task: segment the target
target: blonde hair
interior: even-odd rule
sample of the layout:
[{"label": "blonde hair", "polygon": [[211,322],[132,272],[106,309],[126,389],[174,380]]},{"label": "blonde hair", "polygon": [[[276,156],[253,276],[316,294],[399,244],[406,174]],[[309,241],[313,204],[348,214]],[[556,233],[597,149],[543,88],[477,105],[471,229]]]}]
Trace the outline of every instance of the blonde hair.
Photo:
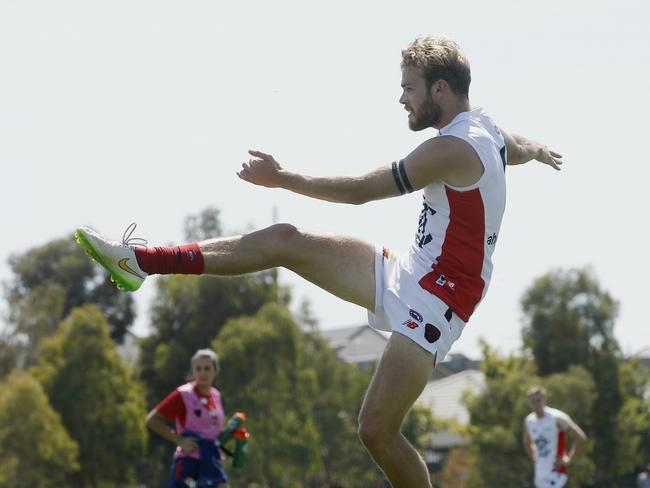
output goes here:
[{"label": "blonde hair", "polygon": [[401,68],[412,67],[421,69],[429,90],[434,82],[441,79],[445,80],[456,95],[468,96],[471,79],[470,65],[467,59],[456,42],[445,37],[419,36],[402,51],[402,57]]},{"label": "blonde hair", "polygon": [[191,359],[191,364],[193,368],[195,363],[199,358],[209,358],[212,362],[215,370],[219,370],[219,359],[217,353],[211,349],[207,348],[203,349],[198,349]]},{"label": "blonde hair", "polygon": [[534,386],[529,387],[527,391],[527,395],[530,396],[537,394],[541,394],[545,399],[547,394],[547,393],[545,388],[541,386],[537,385],[532,385]]}]

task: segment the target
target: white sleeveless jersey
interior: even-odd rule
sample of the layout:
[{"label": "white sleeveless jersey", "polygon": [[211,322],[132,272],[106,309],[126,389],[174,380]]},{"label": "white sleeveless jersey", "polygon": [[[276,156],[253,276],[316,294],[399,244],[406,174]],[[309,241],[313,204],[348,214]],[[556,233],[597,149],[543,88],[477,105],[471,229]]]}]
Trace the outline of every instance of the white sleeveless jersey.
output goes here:
[{"label": "white sleeveless jersey", "polygon": [[466,141],[475,151],[484,166],[484,172],[479,181],[470,186],[459,188],[437,181],[425,186],[423,194],[423,206],[419,219],[416,235],[409,254],[410,267],[421,287],[443,300],[466,323],[487,290],[493,268],[491,257],[495,247],[505,207],[506,193],[505,173],[506,151],[504,139],[495,123],[478,107],[472,111],[459,113],[449,124],[440,130],[438,136],[453,136]]},{"label": "white sleeveless jersey", "polygon": [[554,470],[554,465],[557,459],[564,455],[566,447],[566,433],[573,424],[573,422],[567,414],[559,410],[545,406],[544,411],[544,416],[540,418],[533,412],[528,415],[525,420],[525,426],[531,439],[535,446],[536,453],[535,466],[535,474],[536,478],[541,478],[554,471],[566,474],[567,470],[566,465]]}]

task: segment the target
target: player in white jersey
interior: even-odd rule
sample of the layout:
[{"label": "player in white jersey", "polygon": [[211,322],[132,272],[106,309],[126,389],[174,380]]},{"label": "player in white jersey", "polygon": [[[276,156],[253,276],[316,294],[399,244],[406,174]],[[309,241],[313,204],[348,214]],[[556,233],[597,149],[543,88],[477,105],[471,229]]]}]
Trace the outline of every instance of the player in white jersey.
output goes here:
[{"label": "player in white jersey", "polygon": [[[569,465],[586,441],[587,437],[580,427],[564,412],[547,406],[545,388],[534,386],[528,390],[528,401],[532,411],[524,420],[524,444],[529,455],[534,464],[534,482],[536,488],[561,488],[567,483],[568,469]],[[571,447],[567,447],[569,439],[572,440]]]},{"label": "player in white jersey", "polygon": [[400,431],[404,416],[421,393],[438,359],[442,359],[485,293],[492,269],[491,255],[498,237],[505,200],[505,165],[522,163],[535,159],[558,170],[562,156],[525,137],[506,135],[483,111],[471,108],[468,97],[471,76],[469,64],[456,43],[445,38],[421,37],[402,50],[402,94],[399,101],[407,111],[411,130],[438,129],[439,134],[421,144],[404,158],[360,176],[311,177],[286,170],[269,154],[250,150],[252,158],[244,163],[237,176],[253,184],[286,189],[310,197],[338,203],[359,204],[424,189],[424,200],[412,251],[401,257],[354,237],[317,235],[283,223],[242,236],[214,239],[173,247],[140,248],[127,231],[121,242],[109,241],[87,227],[77,229],[76,237],[89,254],[107,269],[120,287],[134,292],[149,274],[184,273],[227,275],[248,273],[283,265],[338,297],[368,309],[374,325],[393,332],[367,391],[359,417],[359,437],[394,487],[430,487],[426,464]]}]

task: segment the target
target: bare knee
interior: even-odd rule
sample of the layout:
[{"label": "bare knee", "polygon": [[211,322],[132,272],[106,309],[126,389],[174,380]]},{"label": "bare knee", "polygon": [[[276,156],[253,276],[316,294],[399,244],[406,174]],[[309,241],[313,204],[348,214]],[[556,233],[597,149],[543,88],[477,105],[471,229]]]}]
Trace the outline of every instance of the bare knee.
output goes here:
[{"label": "bare knee", "polygon": [[293,225],[288,223],[280,223],[272,225],[266,229],[269,233],[271,238],[280,242],[285,242],[296,237],[296,236],[300,235],[300,231]]},{"label": "bare knee", "polygon": [[361,441],[368,450],[372,451],[378,449],[387,444],[390,439],[400,434],[399,422],[393,422],[388,419],[382,418],[382,416],[374,413],[362,410],[359,417],[358,435]]},{"label": "bare knee", "polygon": [[364,446],[370,450],[380,443],[381,435],[377,425],[367,420],[363,421],[365,420],[359,419],[358,434],[359,438]]},{"label": "bare knee", "polygon": [[295,252],[296,242],[301,238],[301,233],[294,225],[286,223],[279,223],[271,226],[261,231],[265,234],[264,239],[264,251],[279,265],[285,264],[285,261]]}]

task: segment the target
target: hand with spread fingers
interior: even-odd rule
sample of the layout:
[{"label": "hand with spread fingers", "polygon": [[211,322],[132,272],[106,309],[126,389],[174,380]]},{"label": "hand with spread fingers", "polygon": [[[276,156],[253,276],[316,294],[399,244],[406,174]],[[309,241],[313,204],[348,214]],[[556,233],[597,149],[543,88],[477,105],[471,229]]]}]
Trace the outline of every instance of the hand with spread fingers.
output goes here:
[{"label": "hand with spread fingers", "polygon": [[254,150],[248,150],[249,154],[254,157],[242,164],[242,168],[237,174],[240,178],[253,184],[273,188],[280,186],[282,168],[278,162],[269,154]]},{"label": "hand with spread fingers", "polygon": [[551,150],[546,146],[541,146],[539,150],[539,154],[535,159],[540,162],[541,162],[550,166],[556,170],[561,170],[561,166],[563,163],[562,159],[562,155],[556,152]]}]

